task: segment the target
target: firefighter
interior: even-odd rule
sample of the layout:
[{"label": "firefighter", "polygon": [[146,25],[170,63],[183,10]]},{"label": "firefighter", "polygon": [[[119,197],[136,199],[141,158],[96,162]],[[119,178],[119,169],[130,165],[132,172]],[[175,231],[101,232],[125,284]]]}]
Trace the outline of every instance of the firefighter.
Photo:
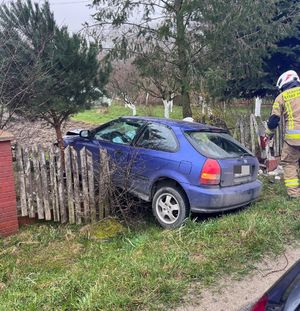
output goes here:
[{"label": "firefighter", "polygon": [[272,108],[272,112],[267,124],[267,128],[266,133],[267,137],[271,137],[280,122],[280,118],[284,118],[285,130],[284,144],[281,157],[281,161],[284,172],[284,180],[287,191],[290,198],[295,198],[300,197],[299,161],[300,157],[300,80],[298,75],[294,70],[289,70],[280,76],[277,82],[277,86],[281,93],[276,98]]}]

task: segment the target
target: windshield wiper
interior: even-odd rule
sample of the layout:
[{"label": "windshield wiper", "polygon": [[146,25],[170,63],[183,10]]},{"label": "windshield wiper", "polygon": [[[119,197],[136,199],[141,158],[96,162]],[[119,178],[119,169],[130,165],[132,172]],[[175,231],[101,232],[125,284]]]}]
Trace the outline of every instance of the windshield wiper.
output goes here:
[{"label": "windshield wiper", "polygon": [[240,153],[240,157],[248,156],[252,156],[252,155],[246,152],[245,152],[241,154]]}]

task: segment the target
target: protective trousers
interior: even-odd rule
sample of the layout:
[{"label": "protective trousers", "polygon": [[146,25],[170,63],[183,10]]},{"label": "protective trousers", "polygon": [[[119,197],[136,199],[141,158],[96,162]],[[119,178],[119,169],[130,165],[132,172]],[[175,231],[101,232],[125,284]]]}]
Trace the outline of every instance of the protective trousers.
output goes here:
[{"label": "protective trousers", "polygon": [[284,142],[281,158],[281,162],[283,167],[284,173],[284,177],[285,185],[287,188],[287,192],[290,197],[300,197],[300,189],[299,170],[300,148],[300,146],[294,146],[287,144],[289,143]]}]

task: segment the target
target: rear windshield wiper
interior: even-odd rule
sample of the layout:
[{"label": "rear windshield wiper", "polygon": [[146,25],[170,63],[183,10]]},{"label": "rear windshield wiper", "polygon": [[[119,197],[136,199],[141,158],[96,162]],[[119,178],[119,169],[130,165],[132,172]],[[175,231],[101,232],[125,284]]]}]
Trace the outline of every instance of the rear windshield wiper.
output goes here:
[{"label": "rear windshield wiper", "polygon": [[238,156],[242,157],[247,156],[252,156],[252,155],[246,152],[242,153]]}]

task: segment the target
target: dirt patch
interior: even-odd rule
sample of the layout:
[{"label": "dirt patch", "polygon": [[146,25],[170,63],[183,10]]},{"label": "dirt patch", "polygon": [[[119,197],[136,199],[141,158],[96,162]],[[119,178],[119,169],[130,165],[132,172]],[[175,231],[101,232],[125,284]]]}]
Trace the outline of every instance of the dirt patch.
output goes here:
[{"label": "dirt patch", "polygon": [[250,305],[263,295],[264,292],[282,275],[300,258],[300,246],[287,249],[284,255],[274,258],[267,257],[255,266],[256,268],[253,273],[241,280],[235,280],[231,278],[222,278],[217,285],[205,289],[199,284],[193,284],[189,291],[189,294],[184,298],[185,304],[175,310],[178,311],[206,311],[210,310],[227,311],[238,311],[247,310]]},{"label": "dirt patch", "polygon": [[[29,121],[25,121],[21,119],[16,119],[10,123],[4,130],[11,132],[15,137],[15,141],[25,146],[29,146],[33,144],[41,144],[45,146],[48,146],[56,142],[56,137],[54,129],[50,125],[40,121],[31,122]],[[67,132],[68,130],[73,129],[89,129],[95,127],[87,123],[74,121],[69,121],[64,124],[63,129],[63,134]]]}]

